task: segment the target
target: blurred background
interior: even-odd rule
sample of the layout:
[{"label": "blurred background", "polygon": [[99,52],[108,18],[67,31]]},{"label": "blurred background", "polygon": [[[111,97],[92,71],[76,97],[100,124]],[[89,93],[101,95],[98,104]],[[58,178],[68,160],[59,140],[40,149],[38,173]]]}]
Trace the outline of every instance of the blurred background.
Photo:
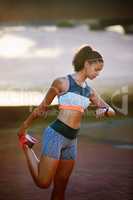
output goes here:
[{"label": "blurred background", "polygon": [[[1,193],[0,199],[29,199],[33,196],[35,191],[39,196],[38,199],[42,198],[43,193],[35,189],[32,182],[29,177],[29,174],[25,172],[26,167],[22,153],[19,148],[16,135],[20,125],[32,111],[34,107],[40,104],[44,97],[52,81],[56,78],[73,72],[72,59],[75,52],[81,45],[88,44],[98,51],[103,55],[105,63],[104,68],[99,77],[92,81],[88,80],[88,84],[96,89],[103,98],[108,103],[116,110],[117,114],[115,118],[104,118],[100,121],[95,118],[93,105],[86,111],[81,128],[79,137],[80,139],[79,162],[73,176],[79,176],[79,189],[74,188],[75,183],[73,178],[71,186],[68,190],[68,199],[84,200],[97,198],[96,195],[101,195],[100,199],[132,199],[131,186],[133,182],[132,172],[133,126],[133,106],[132,108],[133,99],[133,11],[132,13],[133,3],[131,0],[112,0],[108,1],[102,0],[70,0],[65,1],[61,0],[22,0],[0,0],[0,137],[0,156],[2,164],[0,187]],[[41,138],[42,130],[58,115],[57,103],[57,99],[55,98],[50,109],[47,119],[42,118],[37,120],[30,128],[37,137]],[[84,159],[84,151],[87,151],[90,156],[88,161]],[[12,183],[17,180],[17,188],[13,183],[12,190],[6,188]],[[98,170],[100,164],[108,167],[104,170]],[[105,178],[101,185],[99,177]],[[45,194],[47,200],[49,196],[49,190]],[[39,156],[40,145],[36,149]],[[29,185],[25,190],[25,181]],[[80,177],[84,177],[86,181],[82,181]],[[27,188],[31,191],[27,194]],[[104,190],[102,187],[109,186]],[[93,193],[89,196],[88,191]],[[108,177],[109,170],[111,175]],[[21,175],[21,181],[18,180]],[[10,167],[13,163],[14,167]],[[91,166],[89,170],[87,166]],[[82,185],[85,182],[86,186]],[[90,187],[89,182],[93,187]]]}]

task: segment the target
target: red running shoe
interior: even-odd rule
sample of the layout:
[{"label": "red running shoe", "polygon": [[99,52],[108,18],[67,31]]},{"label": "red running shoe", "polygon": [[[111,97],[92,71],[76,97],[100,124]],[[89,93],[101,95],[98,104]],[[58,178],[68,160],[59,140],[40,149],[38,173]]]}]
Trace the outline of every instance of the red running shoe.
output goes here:
[{"label": "red running shoe", "polygon": [[26,145],[30,148],[32,148],[34,144],[35,144],[40,142],[35,138],[32,136],[28,134],[24,134],[20,136],[19,137],[19,141],[21,146],[24,147],[22,146]]}]

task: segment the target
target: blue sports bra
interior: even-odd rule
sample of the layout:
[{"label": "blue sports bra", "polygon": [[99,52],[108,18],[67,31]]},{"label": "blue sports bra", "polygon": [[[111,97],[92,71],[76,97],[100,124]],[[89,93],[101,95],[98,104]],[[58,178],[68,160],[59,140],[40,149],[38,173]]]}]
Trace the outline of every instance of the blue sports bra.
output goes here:
[{"label": "blue sports bra", "polygon": [[58,99],[59,109],[76,110],[81,112],[85,112],[84,111],[89,105],[90,104],[89,97],[91,93],[91,89],[87,84],[85,81],[86,86],[84,87],[82,87],[76,83],[76,82],[70,74],[68,75],[67,75],[69,82],[69,87],[67,91],[62,93],[58,95]]}]

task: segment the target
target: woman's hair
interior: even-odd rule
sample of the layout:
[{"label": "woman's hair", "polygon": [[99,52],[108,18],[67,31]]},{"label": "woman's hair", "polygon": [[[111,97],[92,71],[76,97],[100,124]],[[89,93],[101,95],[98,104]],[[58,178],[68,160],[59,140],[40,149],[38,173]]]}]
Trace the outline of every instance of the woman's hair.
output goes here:
[{"label": "woman's hair", "polygon": [[84,64],[86,60],[90,61],[90,63],[98,62],[102,62],[103,64],[104,60],[103,62],[103,58],[100,53],[94,50],[89,46],[85,45],[86,46],[83,46],[75,53],[72,63],[74,67],[75,72],[76,71],[79,71],[83,69],[84,68]]}]

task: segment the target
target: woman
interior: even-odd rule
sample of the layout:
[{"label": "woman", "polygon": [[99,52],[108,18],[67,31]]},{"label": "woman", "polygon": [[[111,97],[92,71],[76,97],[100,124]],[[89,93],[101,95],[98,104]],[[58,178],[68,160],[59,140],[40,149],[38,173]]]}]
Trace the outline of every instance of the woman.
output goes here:
[{"label": "woman", "polygon": [[[44,188],[48,188],[53,180],[54,185],[51,200],[64,200],[64,196],[66,187],[70,176],[74,167],[77,149],[77,135],[80,128],[81,120],[85,110],[89,105],[90,101],[98,107],[96,114],[97,117],[108,116],[113,116],[115,113],[113,109],[103,100],[99,96],[94,89],[90,88],[87,84],[85,80],[88,78],[92,80],[96,78],[102,70],[104,62],[101,54],[96,51],[94,51],[91,47],[86,45],[80,48],[74,56],[73,60],[73,64],[75,72],[74,74],[70,74],[65,77],[61,77],[54,80],[45,97],[41,104],[35,109],[23,123],[19,131],[19,139],[24,151],[28,164],[31,174],[37,186]],[[42,147],[42,151],[40,160],[38,160],[33,150],[32,149],[32,145],[37,142],[35,139],[26,133],[26,129],[30,126],[33,120],[39,117],[47,112],[47,108],[51,103],[56,95],[58,96],[59,106],[59,113],[56,120],[49,125],[44,131],[43,136]]]}]

